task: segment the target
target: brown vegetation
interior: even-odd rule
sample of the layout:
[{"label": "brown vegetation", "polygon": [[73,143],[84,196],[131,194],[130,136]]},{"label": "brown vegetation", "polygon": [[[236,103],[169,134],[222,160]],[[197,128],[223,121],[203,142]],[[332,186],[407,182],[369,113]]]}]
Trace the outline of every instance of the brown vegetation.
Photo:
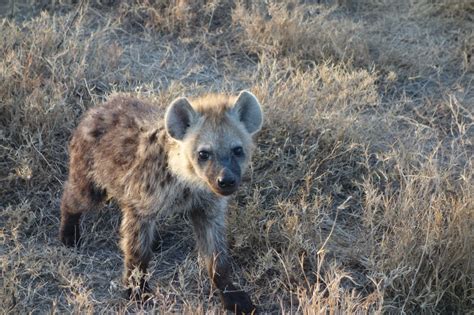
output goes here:
[{"label": "brown vegetation", "polygon": [[[257,140],[257,151],[248,177],[232,206],[228,220],[231,252],[245,279],[238,285],[245,289],[263,312],[315,314],[324,311],[348,313],[367,312],[468,312],[473,298],[474,206],[473,166],[474,110],[474,22],[472,1],[337,1],[316,5],[315,1],[269,2],[131,0],[127,1],[41,1],[43,6],[29,7],[18,1],[0,5],[0,13],[5,13],[0,23],[0,222],[1,258],[0,301],[5,312],[135,312],[144,307],[124,299],[120,283],[121,259],[118,243],[119,214],[113,203],[104,211],[87,213],[84,226],[89,230],[79,250],[62,247],[57,236],[61,187],[67,176],[67,143],[83,112],[117,90],[166,106],[177,96],[213,92],[234,92],[248,87],[260,100],[265,110],[265,124]],[[157,297],[144,310],[151,312],[221,312],[221,308],[211,288],[205,272],[198,264],[191,229],[180,216],[162,222],[161,243],[152,260],[149,277]]]}]

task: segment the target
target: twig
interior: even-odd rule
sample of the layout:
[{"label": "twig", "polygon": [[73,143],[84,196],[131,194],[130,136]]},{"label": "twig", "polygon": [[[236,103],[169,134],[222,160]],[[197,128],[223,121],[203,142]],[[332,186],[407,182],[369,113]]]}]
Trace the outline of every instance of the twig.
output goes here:
[{"label": "twig", "polygon": [[71,27],[75,22],[76,21],[80,11],[81,11],[84,4],[86,0],[81,0],[81,1],[72,19],[68,24],[65,31],[63,36],[61,40],[58,44],[56,48],[58,50],[62,45]]}]

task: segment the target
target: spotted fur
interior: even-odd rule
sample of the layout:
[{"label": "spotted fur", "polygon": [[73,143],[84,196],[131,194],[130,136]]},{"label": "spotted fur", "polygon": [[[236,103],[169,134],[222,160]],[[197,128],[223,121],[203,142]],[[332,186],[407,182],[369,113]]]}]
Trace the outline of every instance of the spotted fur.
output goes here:
[{"label": "spotted fur", "polygon": [[[149,289],[143,277],[139,277],[139,284],[134,282],[133,271],[137,270],[144,274],[152,255],[151,249],[155,236],[157,218],[178,212],[186,213],[192,221],[199,252],[206,262],[209,273],[214,285],[219,289],[224,306],[228,309],[240,312],[250,312],[255,309],[247,294],[235,288],[231,280],[230,263],[225,236],[225,218],[229,195],[237,189],[241,177],[249,162],[254,148],[252,137],[261,127],[262,119],[260,104],[251,93],[245,91],[236,96],[212,95],[190,100],[180,97],[170,105],[165,113],[153,105],[127,96],[115,96],[103,105],[93,108],[86,113],[73,135],[70,145],[70,164],[69,177],[65,184],[61,205],[61,217],[60,238],[68,246],[78,245],[80,238],[79,222],[82,213],[98,207],[105,198],[114,198],[122,209],[121,236],[121,248],[124,254],[124,283],[130,287],[138,285],[142,291]],[[202,149],[210,152],[209,159],[203,161],[200,157]],[[229,178],[233,180],[225,187],[222,183]]]}]

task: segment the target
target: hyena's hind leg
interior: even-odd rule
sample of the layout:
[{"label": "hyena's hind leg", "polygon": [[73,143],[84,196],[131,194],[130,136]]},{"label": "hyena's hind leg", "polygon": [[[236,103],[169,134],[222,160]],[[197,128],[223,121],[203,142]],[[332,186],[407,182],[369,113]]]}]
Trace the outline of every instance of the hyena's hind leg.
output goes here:
[{"label": "hyena's hind leg", "polygon": [[82,213],[97,207],[105,198],[105,190],[98,188],[94,183],[87,181],[81,181],[78,183],[71,178],[65,182],[63,194],[61,202],[61,215],[60,238],[63,243],[68,246],[75,246],[79,245],[80,235],[80,218]]}]

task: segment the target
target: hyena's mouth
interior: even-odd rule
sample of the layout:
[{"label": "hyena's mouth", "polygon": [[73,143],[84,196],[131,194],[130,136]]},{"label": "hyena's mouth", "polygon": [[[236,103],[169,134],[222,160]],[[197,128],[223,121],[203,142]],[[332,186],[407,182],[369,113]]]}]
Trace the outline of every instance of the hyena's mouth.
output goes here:
[{"label": "hyena's mouth", "polygon": [[236,182],[231,186],[220,187],[216,182],[216,184],[212,184],[208,183],[208,185],[215,194],[223,196],[228,196],[236,192],[238,189],[240,185],[241,184]]},{"label": "hyena's mouth", "polygon": [[228,196],[232,194],[237,191],[237,188],[233,188],[235,189],[213,189],[214,192],[220,195],[224,196]]}]

